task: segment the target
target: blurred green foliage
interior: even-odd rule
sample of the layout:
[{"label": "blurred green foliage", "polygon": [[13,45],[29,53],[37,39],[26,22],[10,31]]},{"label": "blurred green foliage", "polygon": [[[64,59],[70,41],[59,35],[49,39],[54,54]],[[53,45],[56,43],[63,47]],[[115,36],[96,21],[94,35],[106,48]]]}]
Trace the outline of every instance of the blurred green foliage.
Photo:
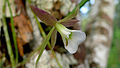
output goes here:
[{"label": "blurred green foliage", "polygon": [[111,48],[108,61],[108,65],[107,68],[120,68],[120,4],[120,0],[119,1],[119,2],[116,6],[115,15],[113,26],[114,26],[113,32],[114,31],[113,35],[113,39]]}]

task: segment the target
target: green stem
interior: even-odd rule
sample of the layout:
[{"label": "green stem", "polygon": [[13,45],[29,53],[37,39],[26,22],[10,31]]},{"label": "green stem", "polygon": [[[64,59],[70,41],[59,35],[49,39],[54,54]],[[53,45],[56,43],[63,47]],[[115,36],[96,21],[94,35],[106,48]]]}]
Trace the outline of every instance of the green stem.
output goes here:
[{"label": "green stem", "polygon": [[5,36],[6,41],[7,45],[8,55],[9,53],[11,64],[12,64],[12,68],[16,68],[15,62],[14,61],[14,57],[11,45],[9,36],[8,32],[7,23],[5,17],[5,11],[6,5],[5,7],[6,3],[6,0],[4,0],[3,12],[3,16],[2,21],[3,19],[3,25]]},{"label": "green stem", "polygon": [[40,47],[42,47],[40,49],[40,53],[36,61],[36,63],[35,67],[37,68],[37,65],[40,58],[45,48],[48,43],[53,31],[54,31],[55,27],[53,27],[48,34],[44,40]]},{"label": "green stem", "polygon": [[79,8],[81,8],[85,3],[89,1],[90,0],[82,0],[79,5]]},{"label": "green stem", "polygon": [[16,64],[18,61],[18,50],[17,45],[16,36],[14,24],[12,11],[10,5],[9,0],[6,0],[8,4],[8,6],[10,13],[11,24],[12,32],[13,40],[15,48],[16,58]]}]

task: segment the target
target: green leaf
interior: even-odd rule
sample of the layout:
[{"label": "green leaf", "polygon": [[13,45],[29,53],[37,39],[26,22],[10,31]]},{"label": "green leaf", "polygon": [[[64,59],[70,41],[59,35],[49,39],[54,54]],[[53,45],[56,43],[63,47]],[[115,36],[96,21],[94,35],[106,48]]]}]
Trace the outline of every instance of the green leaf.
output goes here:
[{"label": "green leaf", "polygon": [[10,11],[9,10],[10,14],[10,17],[11,21],[10,19],[12,31],[12,35],[15,48],[16,59],[16,63],[18,63],[18,50],[16,38],[15,26],[14,25],[13,16],[12,11],[10,5],[9,0],[6,0],[7,4],[8,2],[8,7]]},{"label": "green leaf", "polygon": [[14,61],[14,56],[11,43],[10,40],[9,33],[8,32],[7,23],[5,18],[5,14],[6,4],[6,0],[4,0],[4,3],[2,11],[3,13],[2,19],[3,23],[3,27],[5,35],[6,45],[7,43],[7,49],[10,59],[12,66],[12,68],[16,68],[15,59]]},{"label": "green leaf", "polygon": [[54,30],[51,37],[51,45],[52,49],[53,49],[56,43],[57,37],[57,30]]},{"label": "green leaf", "polygon": [[47,12],[34,6],[30,6],[32,10],[36,15],[37,16],[39,17],[42,22],[43,20],[43,23],[49,26],[53,26],[57,23],[57,19]]}]

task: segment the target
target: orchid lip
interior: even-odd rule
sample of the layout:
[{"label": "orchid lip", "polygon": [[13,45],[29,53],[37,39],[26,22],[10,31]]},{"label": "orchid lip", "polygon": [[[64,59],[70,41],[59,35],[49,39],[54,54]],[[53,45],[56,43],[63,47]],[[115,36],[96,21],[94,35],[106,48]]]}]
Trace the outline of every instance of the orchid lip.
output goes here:
[{"label": "orchid lip", "polygon": [[56,28],[61,35],[62,37],[65,48],[66,49],[72,54],[76,52],[78,48],[79,44],[80,44],[84,41],[86,37],[85,33],[80,30],[70,30],[66,28],[66,27],[61,24],[57,24],[56,27]]},{"label": "orchid lip", "polygon": [[68,44],[69,45],[65,46],[65,50],[66,48],[71,54],[75,53],[78,49],[78,46],[84,41],[86,37],[85,33],[79,30],[73,30],[72,34],[71,39],[68,40]]}]

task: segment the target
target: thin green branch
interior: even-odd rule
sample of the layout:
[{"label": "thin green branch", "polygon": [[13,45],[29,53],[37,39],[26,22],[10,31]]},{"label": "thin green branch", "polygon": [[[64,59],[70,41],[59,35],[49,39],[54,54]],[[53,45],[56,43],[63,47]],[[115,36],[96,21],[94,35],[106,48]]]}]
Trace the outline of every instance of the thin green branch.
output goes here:
[{"label": "thin green branch", "polygon": [[53,31],[54,31],[55,27],[53,27],[48,34],[45,39],[44,38],[42,45],[41,43],[40,53],[37,59],[36,63],[35,67],[36,65],[36,68],[37,68],[37,65],[40,58],[45,48],[48,43]]},{"label": "thin green branch", "polygon": [[79,4],[79,8],[81,8],[85,3],[89,1],[90,0],[82,0]]},{"label": "thin green branch", "polygon": [[3,12],[3,16],[2,21],[3,19],[3,25],[5,36],[6,41],[7,45],[8,53],[10,57],[11,65],[12,63],[12,68],[16,68],[15,62],[14,61],[14,57],[11,45],[9,36],[8,32],[7,23],[5,17],[5,11],[6,5],[5,7],[6,1],[7,0],[4,0]]},{"label": "thin green branch", "polygon": [[16,64],[18,61],[18,50],[17,45],[16,36],[14,24],[12,11],[10,5],[9,0],[6,0],[8,4],[8,6],[10,13],[11,24],[12,32],[13,40],[15,48],[16,60]]}]

